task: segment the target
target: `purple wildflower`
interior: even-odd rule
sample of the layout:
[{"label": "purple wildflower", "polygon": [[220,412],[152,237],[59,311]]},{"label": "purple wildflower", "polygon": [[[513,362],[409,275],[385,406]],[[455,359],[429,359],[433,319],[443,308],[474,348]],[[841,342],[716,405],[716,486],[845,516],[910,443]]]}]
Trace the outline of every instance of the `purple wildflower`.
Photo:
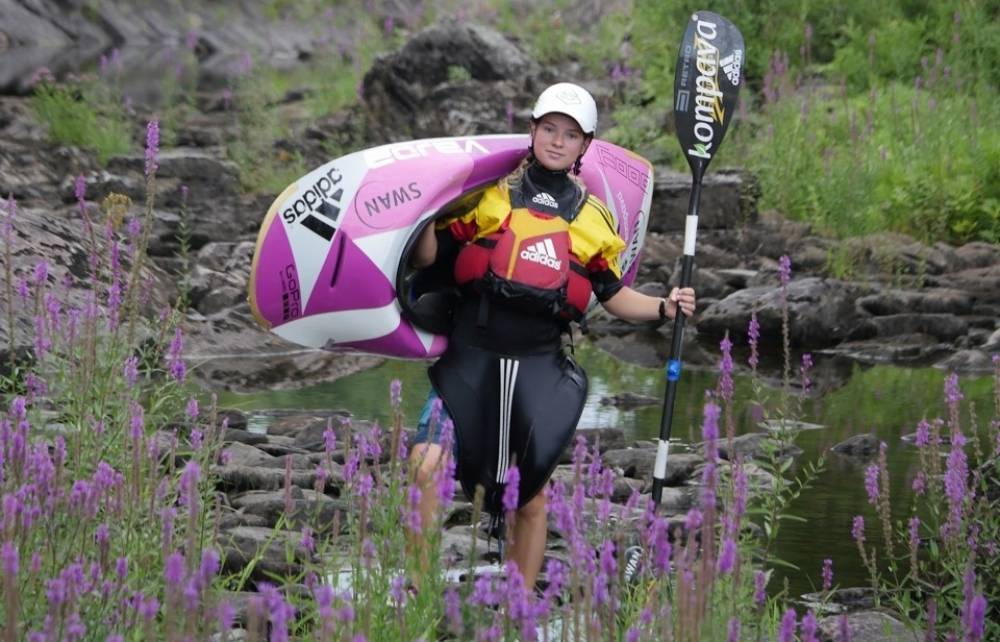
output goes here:
[{"label": "purple wildflower", "polygon": [[741,622],[738,616],[734,616],[729,620],[727,628],[728,632],[727,638],[727,642],[740,642]]},{"label": "purple wildflower", "polygon": [[719,389],[720,395],[724,401],[728,403],[732,401],[734,386],[732,374],[734,366],[731,353],[732,344],[727,331],[720,345],[722,356],[720,364]]},{"label": "purple wildflower", "polygon": [[16,578],[19,571],[19,555],[18,550],[13,543],[8,541],[4,543],[0,549],[0,566],[3,570],[5,577],[12,578]]},{"label": "purple wildflower", "polygon": [[737,547],[735,542],[731,537],[727,537],[723,542],[722,546],[722,550],[719,556],[718,569],[719,573],[723,575],[727,574],[732,571],[735,566]]},{"label": "purple wildflower", "polygon": [[520,476],[518,467],[515,465],[508,469],[502,499],[502,506],[504,511],[509,513],[517,510],[519,503],[519,488]]},{"label": "purple wildflower", "polygon": [[765,588],[767,579],[764,571],[760,570],[755,570],[754,575],[754,602],[759,607],[763,605],[766,599]]},{"label": "purple wildflower", "polygon": [[168,359],[168,367],[171,375],[178,383],[183,383],[186,375],[186,366],[181,355],[183,348],[183,336],[179,326],[175,328],[175,334],[169,348]]},{"label": "purple wildflower", "polygon": [[797,615],[794,608],[787,609],[782,618],[778,638],[778,642],[794,642],[797,625]]},{"label": "purple wildflower", "polygon": [[420,533],[422,529],[422,519],[419,507],[422,494],[420,488],[415,484],[411,484],[408,488],[406,513],[404,516],[404,521],[408,529],[414,533]]},{"label": "purple wildflower", "polygon": [[391,579],[389,594],[398,609],[404,608],[408,600],[408,593],[406,589],[406,579],[404,575],[399,575]]},{"label": "purple wildflower", "polygon": [[390,399],[392,407],[396,409],[400,408],[402,400],[401,398],[402,384],[399,379],[393,379],[390,384]]},{"label": "purple wildflower", "polygon": [[192,396],[189,399],[186,406],[186,415],[192,422],[196,421],[199,415],[199,406],[198,402],[196,398]]},{"label": "purple wildflower", "polygon": [[305,525],[302,529],[302,538],[299,542],[299,545],[304,549],[310,553],[316,550],[316,540],[313,536],[312,529]]},{"label": "purple wildflower", "polygon": [[802,380],[802,388],[803,392],[808,392],[812,383],[809,377],[810,371],[814,364],[810,353],[804,353],[801,358],[800,372]]},{"label": "purple wildflower", "polygon": [[47,282],[49,271],[49,266],[46,260],[41,260],[34,266],[34,283],[39,287]]},{"label": "purple wildflower", "polygon": [[926,473],[921,469],[916,475],[912,483],[912,490],[916,495],[921,496],[926,492]]},{"label": "purple wildflower", "polygon": [[158,167],[158,158],[160,139],[159,124],[158,120],[154,119],[147,123],[145,158],[145,173],[147,177],[154,175]]},{"label": "purple wildflower", "polygon": [[461,599],[457,590],[453,588],[450,588],[445,591],[444,598],[444,608],[449,630],[455,634],[459,634],[463,629],[463,623],[461,609]]},{"label": "purple wildflower", "polygon": [[951,372],[946,379],[944,384],[946,400],[950,407],[956,405],[964,398],[959,386],[957,374]]},{"label": "purple wildflower", "polygon": [[332,456],[336,446],[336,435],[329,421],[323,435],[325,452],[328,456]]},{"label": "purple wildflower", "polygon": [[791,277],[791,259],[786,255],[782,255],[779,259],[779,275],[782,288],[787,288]]},{"label": "purple wildflower", "polygon": [[865,469],[865,486],[868,497],[868,500],[871,505],[877,505],[880,493],[879,488],[879,474],[880,472],[878,464],[872,464]]},{"label": "purple wildflower", "polygon": [[815,615],[811,609],[803,617],[801,623],[801,642],[819,642],[817,635],[818,623]]},{"label": "purple wildflower", "polygon": [[930,442],[930,424],[923,418],[917,425],[915,442],[916,446],[921,447],[921,448],[927,446]]},{"label": "purple wildflower", "polygon": [[822,577],[822,591],[828,591],[832,588],[833,580],[833,561],[829,557],[823,560]]},{"label": "purple wildflower", "polygon": [[164,567],[164,578],[168,586],[176,589],[180,588],[184,578],[184,556],[179,552],[174,552],[167,557]]},{"label": "purple wildflower", "polygon": [[760,326],[756,311],[752,311],[749,324],[748,333],[748,340],[750,348],[750,355],[748,362],[752,369],[755,371],[759,362],[758,348],[758,344],[760,336]]},{"label": "purple wildflower", "polygon": [[126,383],[127,388],[131,389],[136,383],[138,376],[138,357],[134,355],[126,359],[123,368],[123,377]]},{"label": "purple wildflower", "polygon": [[966,625],[966,642],[979,642],[984,639],[985,617],[987,603],[985,597],[980,594],[975,597],[971,602]]},{"label": "purple wildflower", "polygon": [[865,524],[863,516],[859,515],[856,515],[853,520],[852,525],[852,537],[859,545],[864,543],[865,539]]}]

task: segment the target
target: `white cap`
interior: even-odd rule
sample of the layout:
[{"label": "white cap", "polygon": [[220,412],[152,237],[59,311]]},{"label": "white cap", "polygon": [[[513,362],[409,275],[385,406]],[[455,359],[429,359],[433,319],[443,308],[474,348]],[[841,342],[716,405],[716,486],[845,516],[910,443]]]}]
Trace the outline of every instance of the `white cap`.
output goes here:
[{"label": "white cap", "polygon": [[597,109],[595,100],[587,90],[576,84],[563,82],[555,84],[545,89],[538,98],[532,112],[532,118],[537,119],[549,113],[562,113],[574,119],[578,124],[585,134],[595,134],[597,122]]}]

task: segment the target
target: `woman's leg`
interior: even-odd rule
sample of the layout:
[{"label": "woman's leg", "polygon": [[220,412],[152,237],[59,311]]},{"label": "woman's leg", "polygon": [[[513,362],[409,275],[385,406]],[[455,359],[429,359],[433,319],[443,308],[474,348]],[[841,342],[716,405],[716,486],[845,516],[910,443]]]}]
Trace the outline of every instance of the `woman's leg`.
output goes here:
[{"label": "woman's leg", "polygon": [[508,555],[517,565],[524,579],[526,590],[533,590],[535,582],[543,562],[547,536],[547,508],[544,490],[539,492],[527,503],[516,511],[513,529],[513,542],[509,543]]},{"label": "woman's leg", "polygon": [[[428,571],[429,565],[429,556],[427,536],[428,529],[433,528],[438,518],[439,502],[436,481],[441,473],[437,472],[445,466],[447,457],[438,443],[417,443],[410,450],[409,465],[413,475],[412,482],[422,491],[418,506],[421,519],[421,532],[407,532],[412,554],[417,556],[420,571],[419,576]],[[418,577],[415,582],[420,582]]]}]

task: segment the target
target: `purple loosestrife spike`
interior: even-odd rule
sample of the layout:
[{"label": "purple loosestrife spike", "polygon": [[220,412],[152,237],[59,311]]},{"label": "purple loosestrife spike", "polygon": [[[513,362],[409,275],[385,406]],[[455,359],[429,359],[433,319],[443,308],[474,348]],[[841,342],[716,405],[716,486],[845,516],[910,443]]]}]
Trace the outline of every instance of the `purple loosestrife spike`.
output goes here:
[{"label": "purple loosestrife spike", "polygon": [[801,623],[801,642],[819,642],[817,635],[818,623],[812,610],[809,610],[803,617]]},{"label": "purple loosestrife spike", "polygon": [[160,139],[159,124],[158,120],[155,119],[148,122],[147,127],[145,157],[145,173],[147,177],[154,175],[158,167],[158,159]]},{"label": "purple loosestrife spike", "polygon": [[508,469],[505,481],[505,485],[502,500],[502,506],[504,511],[509,513],[517,510],[519,503],[519,490],[520,476],[518,467],[515,465]]},{"label": "purple loosestrife spike", "polygon": [[419,487],[415,483],[408,486],[406,514],[404,516],[404,522],[409,530],[414,533],[420,533],[422,529],[421,515],[419,508],[422,493]]},{"label": "purple loosestrife spike", "polygon": [[115,567],[115,574],[119,581],[124,582],[128,575],[128,559],[125,557],[120,557],[116,560]]},{"label": "purple loosestrife spike", "polygon": [[823,560],[822,577],[822,588],[823,592],[831,590],[833,583],[833,561],[829,557]]},{"label": "purple loosestrife spike", "polygon": [[138,357],[134,355],[126,359],[123,369],[123,379],[125,380],[127,388],[130,389],[134,387],[138,377]]},{"label": "purple loosestrife spike", "polygon": [[916,440],[915,442],[918,447],[924,447],[930,444],[930,424],[924,419],[918,423],[916,433]]},{"label": "purple loosestrife spike", "polygon": [[720,395],[724,401],[728,403],[732,401],[734,386],[732,377],[734,364],[732,359],[731,350],[733,345],[731,339],[729,339],[728,330],[720,344],[722,355],[720,366],[719,387]]},{"label": "purple loosestrife spike", "polygon": [[13,543],[8,541],[3,543],[2,548],[0,548],[0,567],[2,567],[5,577],[16,578],[19,572],[19,555],[18,550]]},{"label": "purple loosestrife spike", "polygon": [[390,400],[392,407],[398,409],[401,405],[402,400],[401,396],[402,392],[402,382],[398,379],[393,379],[390,384]]},{"label": "purple loosestrife spike", "polygon": [[727,642],[740,642],[741,624],[740,618],[735,616],[729,619],[727,629],[728,633],[727,638]]},{"label": "purple loosestrife spike", "polygon": [[760,334],[760,328],[759,321],[757,317],[756,311],[752,311],[749,324],[748,333],[748,339],[750,347],[750,355],[748,362],[754,372],[759,362],[758,351],[758,345]]},{"label": "purple loosestrife spike", "polygon": [[778,638],[778,642],[794,642],[797,625],[797,615],[794,608],[789,608],[784,614],[782,618]]},{"label": "purple loosestrife spike", "polygon": [[857,515],[853,518],[852,527],[852,532],[851,530],[852,537],[859,545],[864,543],[865,539],[865,524],[863,516]]},{"label": "purple loosestrife spike", "polygon": [[871,505],[877,505],[880,493],[879,490],[879,466],[876,464],[872,464],[865,469],[865,488],[868,496],[868,500]]},{"label": "purple loosestrife spike", "polygon": [[926,476],[925,472],[921,470],[916,475],[912,483],[912,489],[915,494],[922,497],[926,491]]},{"label": "purple loosestrife spike", "polygon": [[766,574],[761,570],[755,570],[754,575],[754,604],[759,607],[763,605],[766,599],[765,588],[767,580]]},{"label": "purple loosestrife spike", "polygon": [[198,402],[196,398],[192,396],[189,399],[186,406],[186,415],[192,422],[196,421],[199,415],[199,406]]},{"label": "purple loosestrife spike", "polygon": [[723,542],[722,546],[722,550],[719,556],[718,571],[721,575],[728,575],[735,567],[737,551],[737,547],[735,542],[731,537],[727,537]]},{"label": "purple loosestrife spike", "polygon": [[626,642],[639,642],[641,634],[641,630],[635,627],[631,627],[627,630],[625,638]]},{"label": "purple loosestrife spike", "polygon": [[395,604],[396,608],[400,609],[404,608],[408,600],[408,593],[405,586],[406,580],[405,576],[399,575],[400,576],[393,577],[390,583],[390,589],[389,594]]},{"label": "purple loosestrife spike", "polygon": [[985,617],[987,604],[985,596],[979,594],[971,602],[965,637],[966,642],[979,642],[984,639],[985,625]]},{"label": "purple loosestrife spike", "polygon": [[39,287],[45,284],[47,281],[49,271],[49,267],[47,261],[43,260],[37,263],[34,268],[34,283]]},{"label": "purple loosestrife spike", "polygon": [[802,388],[803,392],[808,392],[812,383],[809,377],[809,374],[813,365],[812,355],[809,353],[804,353],[801,358],[801,363],[800,372],[802,380]]},{"label": "purple loosestrife spike", "polygon": [[949,405],[956,405],[964,398],[959,386],[958,377],[956,373],[950,373],[945,381],[945,394],[946,400]]},{"label": "purple loosestrife spike", "polygon": [[787,288],[791,278],[791,261],[788,255],[782,255],[779,259],[779,274],[782,288]]},{"label": "purple loosestrife spike", "polygon": [[457,590],[453,588],[449,588],[445,591],[444,598],[444,608],[449,630],[454,634],[459,635],[463,630],[463,622],[461,608],[461,599]]},{"label": "purple loosestrife spike", "polygon": [[184,556],[179,552],[174,552],[167,557],[164,568],[164,578],[168,588],[180,589],[184,578],[184,566],[185,568]]},{"label": "purple loosestrife spike", "polygon": [[179,383],[183,383],[186,375],[186,366],[181,355],[183,348],[183,335],[179,326],[175,328],[175,334],[169,348],[168,361],[168,365],[171,376]]}]

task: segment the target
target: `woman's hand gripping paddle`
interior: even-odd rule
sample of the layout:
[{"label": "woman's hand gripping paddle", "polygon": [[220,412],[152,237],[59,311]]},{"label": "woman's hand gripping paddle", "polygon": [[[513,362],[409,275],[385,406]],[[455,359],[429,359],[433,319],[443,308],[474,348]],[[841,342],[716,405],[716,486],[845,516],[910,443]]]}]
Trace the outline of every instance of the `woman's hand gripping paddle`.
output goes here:
[{"label": "woman's hand gripping paddle", "polygon": [[[702,179],[709,163],[718,151],[736,108],[745,52],[744,37],[733,24],[721,16],[707,11],[700,11],[692,14],[679,50],[674,83],[674,107],[677,135],[692,172],[692,185],[686,222],[680,288],[690,287],[693,265]],[[666,371],[667,384],[664,399],[652,492],[653,503],[659,506],[666,477],[666,468],[677,384],[681,373],[681,350],[685,316],[679,310],[675,318],[670,356]]]}]

